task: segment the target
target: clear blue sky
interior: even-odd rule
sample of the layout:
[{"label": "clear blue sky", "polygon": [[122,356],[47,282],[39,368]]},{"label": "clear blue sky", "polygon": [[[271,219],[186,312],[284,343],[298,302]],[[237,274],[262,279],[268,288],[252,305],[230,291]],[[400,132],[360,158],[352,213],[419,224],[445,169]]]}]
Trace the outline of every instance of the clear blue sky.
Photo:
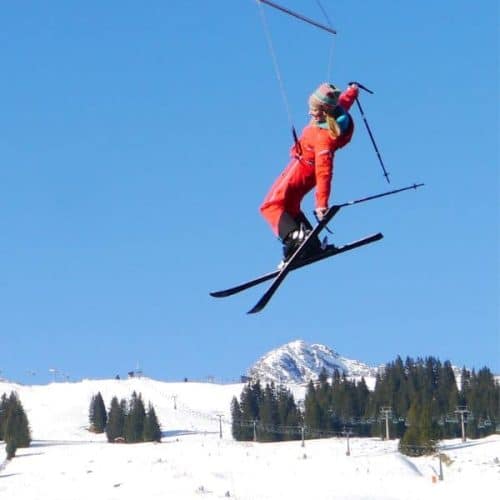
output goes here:
[{"label": "clear blue sky", "polygon": [[[300,130],[307,122],[307,96],[327,77],[341,87],[351,80],[361,81],[377,93],[361,98],[391,176],[391,186],[386,185],[357,109],[352,111],[358,128],[350,146],[337,154],[332,202],[341,202],[417,182],[425,182],[425,188],[346,209],[337,216],[334,241],[339,245],[381,230],[386,237],[380,242],[290,275],[264,312],[250,317],[245,314],[265,290],[265,285],[229,299],[212,299],[207,292],[227,287],[275,268],[281,249],[257,209],[272,182],[286,164],[291,140],[289,125],[255,0],[163,2],[102,1],[72,2],[4,2],[0,19],[1,103],[0,134],[0,375],[21,382],[50,380],[49,368],[56,368],[71,378],[115,376],[140,365],[149,376],[165,379],[239,376],[266,351],[295,339],[327,344],[345,356],[378,365],[396,357],[433,355],[453,363],[500,372],[499,297],[498,4],[496,0],[393,1],[359,2],[321,0],[338,35],[334,37],[265,6],[295,126]],[[282,0],[289,7],[324,23],[323,15],[316,1]],[[303,206],[309,215],[313,207],[310,195]],[[327,68],[333,40],[331,75]]]}]

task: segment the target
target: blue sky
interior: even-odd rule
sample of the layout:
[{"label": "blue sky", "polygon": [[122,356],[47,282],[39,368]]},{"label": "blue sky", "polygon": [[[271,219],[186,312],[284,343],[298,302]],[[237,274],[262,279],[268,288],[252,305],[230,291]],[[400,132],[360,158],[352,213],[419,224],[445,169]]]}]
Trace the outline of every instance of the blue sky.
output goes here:
[{"label": "blue sky", "polygon": [[[327,344],[345,356],[373,364],[389,362],[397,356],[434,356],[461,365],[500,372],[499,305],[498,3],[494,0],[404,2],[384,0],[356,5],[346,1],[321,0],[338,35],[334,37],[265,6],[265,10],[295,126],[299,130],[307,123],[307,97],[318,84],[328,79],[341,87],[356,79],[376,91],[373,96],[362,95],[362,102],[393,182],[387,186],[357,110],[353,110],[357,128],[351,145],[337,154],[332,202],[341,202],[422,181],[424,188],[343,210],[336,218],[334,240],[338,245],[381,230],[386,237],[382,241],[290,275],[264,312],[251,317],[245,314],[265,290],[265,285],[228,299],[212,299],[208,293],[272,270],[280,259],[280,246],[258,213],[258,207],[274,179],[286,164],[292,136],[255,0],[161,2],[67,1],[4,3],[0,23],[1,96],[0,161],[0,376],[24,382],[46,382],[53,367],[72,379],[123,375],[138,364],[150,376],[165,379],[216,377],[224,380],[238,377],[266,351],[295,339]],[[324,23],[317,1],[289,0],[282,4]],[[310,195],[303,205],[309,215],[313,207]]]}]

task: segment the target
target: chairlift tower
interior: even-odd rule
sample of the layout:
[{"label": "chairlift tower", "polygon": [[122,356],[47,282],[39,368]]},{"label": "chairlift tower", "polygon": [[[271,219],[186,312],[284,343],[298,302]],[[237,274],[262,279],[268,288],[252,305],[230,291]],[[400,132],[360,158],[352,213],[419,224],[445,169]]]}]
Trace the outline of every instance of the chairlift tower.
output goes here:
[{"label": "chairlift tower", "polygon": [[222,429],[222,418],[224,415],[220,413],[217,413],[216,415],[219,419],[219,437],[221,440],[223,436]]},{"label": "chairlift tower", "polygon": [[466,442],[465,425],[465,420],[467,416],[470,412],[470,410],[468,410],[467,406],[458,406],[455,411],[454,413],[458,415],[460,415],[461,426],[462,438],[462,442]]},{"label": "chairlift tower", "polygon": [[385,421],[386,435],[385,439],[388,440],[390,439],[389,428],[389,419],[391,418],[392,414],[392,407],[388,406],[386,407],[381,407],[380,410],[381,417],[386,420]]},{"label": "chairlift tower", "polygon": [[341,434],[347,438],[347,445],[346,456],[350,456],[350,450],[349,439],[352,434],[352,430],[350,428],[346,428],[344,425],[344,428]]},{"label": "chairlift tower", "polygon": [[252,419],[253,425],[253,441],[256,442],[257,442],[257,424],[258,420],[254,419],[253,421]]},{"label": "chairlift tower", "polygon": [[301,447],[305,447],[305,435],[306,427],[307,426],[303,425],[301,427]]}]

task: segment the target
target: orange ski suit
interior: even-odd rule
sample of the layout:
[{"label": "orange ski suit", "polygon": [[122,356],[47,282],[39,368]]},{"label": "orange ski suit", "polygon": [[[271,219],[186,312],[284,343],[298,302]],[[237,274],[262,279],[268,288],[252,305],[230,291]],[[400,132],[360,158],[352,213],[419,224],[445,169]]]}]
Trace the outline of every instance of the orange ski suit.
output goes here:
[{"label": "orange ski suit", "polygon": [[[316,186],[315,204],[316,208],[327,208],[329,199],[333,174],[333,161],[335,151],[341,148],[350,142],[354,129],[353,121],[351,117],[349,127],[335,139],[329,130],[312,123],[305,127],[299,140],[302,151],[302,155],[298,154],[297,148],[294,144],[291,150],[292,159],[272,186],[260,208],[260,212],[270,225],[275,234],[283,238],[287,234],[280,234],[280,221],[286,213],[293,219],[303,216],[300,205],[304,196]],[[339,97],[338,104],[347,112],[354,102],[358,94],[358,87],[348,87]]]}]

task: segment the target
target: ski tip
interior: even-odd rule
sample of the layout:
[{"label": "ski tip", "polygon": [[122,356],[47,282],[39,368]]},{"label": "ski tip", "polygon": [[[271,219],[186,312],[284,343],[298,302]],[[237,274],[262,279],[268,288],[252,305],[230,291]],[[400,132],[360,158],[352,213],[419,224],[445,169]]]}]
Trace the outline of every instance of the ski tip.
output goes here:
[{"label": "ski tip", "polygon": [[269,297],[266,297],[266,295],[258,301],[254,306],[253,308],[248,311],[247,310],[247,314],[255,314],[260,312],[264,309],[267,304],[269,300]]},{"label": "ski tip", "polygon": [[226,297],[228,297],[232,294],[225,290],[223,290],[219,292],[210,292],[210,297],[213,297],[217,299],[222,299]]},{"label": "ski tip", "polygon": [[222,290],[222,291],[209,292],[209,295],[215,298],[221,298],[225,297],[229,295],[226,290]]},{"label": "ski tip", "polygon": [[377,233],[372,235],[366,238],[366,243],[373,243],[378,241],[384,238],[384,235],[380,232]]}]

